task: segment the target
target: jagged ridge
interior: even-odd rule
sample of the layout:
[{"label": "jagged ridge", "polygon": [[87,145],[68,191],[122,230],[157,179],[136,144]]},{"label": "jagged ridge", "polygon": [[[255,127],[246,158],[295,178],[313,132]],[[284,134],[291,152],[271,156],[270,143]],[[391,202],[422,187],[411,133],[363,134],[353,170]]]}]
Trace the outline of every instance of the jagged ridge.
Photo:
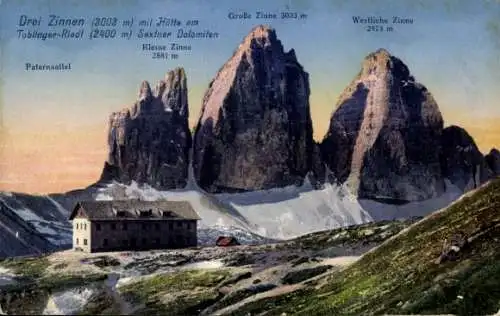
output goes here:
[{"label": "jagged ridge", "polygon": [[115,180],[125,183],[133,181],[142,184],[146,183],[158,189],[168,189],[183,188],[187,183],[189,159],[189,150],[191,146],[191,135],[188,123],[189,112],[188,108],[186,75],[183,68],[177,68],[167,73],[166,78],[158,83],[153,94],[148,82],[144,81],[140,87],[138,100],[131,109],[127,109],[112,114],[109,121],[108,143],[109,153],[101,178],[101,182]]}]

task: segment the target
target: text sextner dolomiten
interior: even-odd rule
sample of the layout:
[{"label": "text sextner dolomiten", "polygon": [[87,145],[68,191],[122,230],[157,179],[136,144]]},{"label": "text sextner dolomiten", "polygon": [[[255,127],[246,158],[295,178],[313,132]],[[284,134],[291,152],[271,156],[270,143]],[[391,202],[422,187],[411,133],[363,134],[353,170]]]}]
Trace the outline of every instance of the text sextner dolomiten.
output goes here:
[{"label": "text sextner dolomiten", "polygon": [[[43,32],[35,30],[33,31],[17,30],[18,34],[18,38],[23,39],[39,39],[43,40],[50,39],[83,38],[83,29],[73,32],[68,29],[64,29],[60,32]],[[219,38],[219,32],[213,32],[208,30],[202,31],[196,31],[181,29],[177,30],[177,38]],[[172,36],[172,32],[168,31],[161,31],[157,30],[151,31],[147,31],[143,29],[140,29],[137,34],[137,38],[169,38]]]}]

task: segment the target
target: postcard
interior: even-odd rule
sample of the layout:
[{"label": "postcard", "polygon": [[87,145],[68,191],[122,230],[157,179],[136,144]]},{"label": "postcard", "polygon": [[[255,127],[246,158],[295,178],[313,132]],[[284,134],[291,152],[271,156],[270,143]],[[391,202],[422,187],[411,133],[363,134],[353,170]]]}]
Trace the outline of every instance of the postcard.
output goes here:
[{"label": "postcard", "polygon": [[0,314],[300,315],[456,314],[461,315],[492,315],[500,311],[500,251],[497,245],[500,235],[500,7],[499,0],[413,1],[379,0],[279,0],[273,1],[209,0],[0,0]]}]

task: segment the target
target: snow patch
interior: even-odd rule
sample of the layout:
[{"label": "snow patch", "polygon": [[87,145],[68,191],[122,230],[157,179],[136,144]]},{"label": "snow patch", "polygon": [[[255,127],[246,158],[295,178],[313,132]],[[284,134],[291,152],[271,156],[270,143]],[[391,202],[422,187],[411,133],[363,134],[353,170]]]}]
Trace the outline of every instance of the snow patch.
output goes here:
[{"label": "snow patch", "polygon": [[184,269],[216,269],[221,268],[225,265],[224,264],[221,260],[206,260],[208,261],[203,261],[192,263],[187,264],[182,266],[181,268]]},{"label": "snow patch", "polygon": [[51,296],[48,301],[45,310],[43,311],[43,315],[70,315],[75,313],[79,311],[88,302],[92,295],[95,291],[89,288],[78,288],[58,293]]},{"label": "snow patch", "polygon": [[240,193],[209,194],[191,183],[190,188],[170,191],[159,191],[147,185],[141,186],[134,182],[127,186],[115,183],[101,190],[98,196],[112,199],[111,192],[119,186],[128,198],[137,198],[149,201],[163,199],[174,201],[189,201],[201,219],[198,225],[199,245],[213,245],[217,237],[223,235],[235,236],[242,244],[252,244],[275,240],[291,239],[309,233],[377,221],[423,216],[446,206],[461,195],[462,191],[446,180],[446,192],[437,198],[400,205],[386,204],[371,200],[358,200],[346,186],[326,183],[322,189],[316,190],[306,180],[303,185]]},{"label": "snow patch", "polygon": [[369,212],[374,221],[390,220],[394,220],[419,216],[425,216],[435,211],[443,208],[447,206],[452,202],[458,199],[463,193],[459,188],[452,184],[449,180],[445,179],[446,189],[444,193],[436,198],[420,201],[413,202],[401,205],[394,205],[386,204],[371,200],[360,200],[360,205]]},{"label": "snow patch", "polygon": [[[112,196],[102,192],[99,192],[96,196],[95,199],[97,201],[111,201],[115,199]],[[102,191],[102,189],[100,190]]]},{"label": "snow patch", "polygon": [[46,196],[47,199],[52,203],[53,203],[56,208],[64,218],[68,217],[69,213],[68,210],[67,210],[59,204],[59,203],[49,196]]},{"label": "snow patch", "polygon": [[330,258],[326,259],[322,261],[322,264],[329,265],[344,267],[353,263],[358,260],[361,256],[338,256],[340,257]]},{"label": "snow patch", "polygon": [[16,283],[15,279],[14,281],[15,274],[11,272],[11,270],[6,268],[0,267],[0,286],[12,284]]},{"label": "snow patch", "polygon": [[269,238],[282,239],[294,238],[311,232],[370,222],[373,220],[369,213],[365,211],[344,187],[325,183],[323,190],[315,190],[307,183],[300,187],[292,186],[267,190],[233,194],[219,194],[215,197],[235,209],[251,223],[255,224],[259,229],[252,231]]},{"label": "snow patch", "polygon": [[133,283],[139,280],[141,278],[138,276],[131,276],[127,277],[123,277],[119,278],[115,285],[115,288],[119,288],[120,287],[128,284]]},{"label": "snow patch", "polygon": [[[7,207],[11,211],[18,216],[25,222],[30,224],[33,228],[50,242],[56,245],[64,245],[71,244],[72,240],[72,231],[69,222],[60,222],[52,220],[47,220],[39,216],[32,210],[24,207],[20,208],[15,208],[10,205],[4,199],[0,198],[6,208]],[[50,198],[47,198],[55,204],[61,213],[65,211],[57,202]],[[16,232],[16,238],[22,238],[23,236]],[[64,217],[67,218],[67,211]]]}]

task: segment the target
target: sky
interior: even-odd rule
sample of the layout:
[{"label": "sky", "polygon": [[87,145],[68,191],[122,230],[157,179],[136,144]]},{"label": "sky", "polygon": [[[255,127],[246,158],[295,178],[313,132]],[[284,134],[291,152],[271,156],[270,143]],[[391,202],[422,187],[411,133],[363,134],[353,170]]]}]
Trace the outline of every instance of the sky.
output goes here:
[{"label": "sky", "polygon": [[[385,0],[316,0],[256,0],[252,1],[230,0],[173,0],[169,1],[107,0],[96,1],[56,0],[0,0],[0,190],[33,193],[61,192],[84,187],[94,182],[100,175],[107,153],[106,137],[108,118],[112,112],[131,106],[136,100],[140,83],[146,79],[153,85],[164,77],[168,70],[181,66],[185,68],[188,79],[190,118],[191,126],[197,122],[204,92],[220,67],[228,60],[239,43],[256,24],[267,24],[274,28],[285,49],[295,49],[298,60],[309,74],[311,89],[310,102],[315,138],[320,141],[326,132],[331,114],[341,93],[358,72],[364,56],[382,47],[405,62],[416,79],[425,85],[437,101],[447,126],[452,124],[462,126],[473,136],[481,151],[486,153],[493,147],[500,147],[500,32],[500,1],[432,0],[393,1]],[[161,29],[174,31],[174,39],[138,39],[138,21],[161,16],[185,20],[198,20],[200,25],[191,27],[195,31],[208,30],[219,33],[218,39],[176,39],[177,27]],[[33,30],[34,26],[19,26],[21,16],[43,17],[39,31],[58,30],[64,27],[50,28],[46,25],[51,14],[63,17],[86,18],[84,38],[40,40],[18,38],[18,29]],[[134,17],[133,38],[88,39],[93,17],[116,17],[120,22]],[[363,26],[353,23],[353,16],[381,16],[390,20],[395,16],[414,19],[412,24],[394,25],[391,32],[367,32]],[[140,48],[146,43],[157,45],[175,43],[191,45],[192,51],[181,52],[176,60],[154,59]],[[255,11],[272,12],[288,11],[308,14],[302,19],[256,20]],[[59,64],[71,62],[71,71],[25,71],[25,63]],[[252,19],[228,19],[231,13],[251,13]],[[117,34],[129,28],[119,27]]]}]

